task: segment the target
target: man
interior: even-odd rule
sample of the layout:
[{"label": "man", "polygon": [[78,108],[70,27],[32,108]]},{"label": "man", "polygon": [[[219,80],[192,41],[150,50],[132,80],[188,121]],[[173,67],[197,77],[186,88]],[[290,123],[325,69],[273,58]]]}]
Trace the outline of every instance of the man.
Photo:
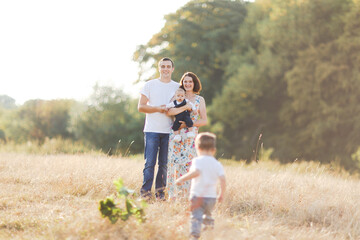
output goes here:
[{"label": "man", "polygon": [[158,170],[155,185],[155,194],[157,199],[161,200],[165,200],[164,191],[166,185],[167,169],[168,144],[170,131],[172,124],[172,119],[166,115],[166,109],[165,105],[169,103],[174,95],[175,91],[179,88],[179,84],[170,79],[174,69],[174,62],[169,58],[162,58],[158,64],[160,78],[147,81],[140,92],[141,94],[138,104],[138,111],[146,114],[144,130],[145,152],[144,150],[145,165],[143,171],[143,184],[140,192],[142,197],[149,198],[151,197],[151,190],[154,177],[154,171],[156,163],[156,159],[158,154]]}]

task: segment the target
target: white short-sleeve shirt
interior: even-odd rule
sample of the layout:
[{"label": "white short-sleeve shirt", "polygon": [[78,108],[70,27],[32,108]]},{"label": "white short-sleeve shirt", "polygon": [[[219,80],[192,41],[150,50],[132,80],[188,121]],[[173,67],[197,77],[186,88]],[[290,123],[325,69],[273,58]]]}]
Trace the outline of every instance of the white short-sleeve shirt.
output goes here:
[{"label": "white short-sleeve shirt", "polygon": [[[140,91],[140,93],[147,97],[149,101],[148,100],[148,105],[152,106],[156,106],[165,105],[169,103],[174,95],[176,90],[178,89],[180,85],[172,80],[168,83],[161,82],[159,78],[147,81],[144,86]],[[172,123],[172,119],[164,113],[154,112],[156,113],[146,113],[146,117],[145,121],[144,132],[169,133],[171,129]]]},{"label": "white short-sleeve shirt", "polygon": [[219,177],[225,175],[223,167],[221,163],[212,156],[203,155],[197,157],[193,159],[192,164],[189,171],[199,170],[201,174],[197,177],[192,179],[191,182],[190,194],[190,198],[194,196],[199,197],[217,198],[216,187],[217,181]]}]

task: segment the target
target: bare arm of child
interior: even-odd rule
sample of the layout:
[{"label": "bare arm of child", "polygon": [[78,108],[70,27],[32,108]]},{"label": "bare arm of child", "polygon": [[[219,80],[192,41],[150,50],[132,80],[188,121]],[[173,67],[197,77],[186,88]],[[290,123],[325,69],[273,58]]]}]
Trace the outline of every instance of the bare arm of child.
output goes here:
[{"label": "bare arm of child", "polygon": [[226,190],[226,181],[225,176],[221,176],[219,177],[220,181],[220,191],[218,197],[218,201],[221,202],[223,201],[225,192]]},{"label": "bare arm of child", "polygon": [[196,169],[197,170],[192,170],[187,173],[181,177],[176,180],[176,184],[179,185],[180,185],[186,181],[199,176],[200,175],[200,171]]}]

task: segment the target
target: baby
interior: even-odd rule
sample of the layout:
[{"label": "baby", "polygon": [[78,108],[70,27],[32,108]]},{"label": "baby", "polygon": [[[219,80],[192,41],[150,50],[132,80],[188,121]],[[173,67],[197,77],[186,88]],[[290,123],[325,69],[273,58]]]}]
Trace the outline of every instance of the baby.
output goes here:
[{"label": "baby", "polygon": [[[193,130],[193,122],[190,117],[190,112],[187,110],[184,111],[176,115],[175,116],[175,120],[172,128],[175,134],[174,141],[177,142],[181,141],[181,137],[179,129],[181,124],[180,120],[181,121],[185,122],[186,126],[188,127],[189,131],[186,136],[190,138],[195,138],[195,134]],[[185,98],[185,91],[183,88],[179,88],[175,93],[175,100],[172,102],[166,105],[167,110],[168,109],[174,107],[176,108],[184,106],[188,103],[192,106],[192,110],[195,110],[195,106],[189,101]]]}]

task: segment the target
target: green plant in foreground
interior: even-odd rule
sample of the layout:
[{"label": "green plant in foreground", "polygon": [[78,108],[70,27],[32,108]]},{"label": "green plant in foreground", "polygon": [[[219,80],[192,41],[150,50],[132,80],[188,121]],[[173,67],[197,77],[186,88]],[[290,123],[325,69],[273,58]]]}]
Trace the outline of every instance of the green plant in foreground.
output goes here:
[{"label": "green plant in foreground", "polygon": [[112,224],[116,223],[119,218],[124,221],[128,220],[131,215],[134,215],[137,219],[139,223],[145,222],[145,214],[144,210],[146,206],[146,202],[143,200],[137,201],[129,198],[129,195],[135,196],[134,191],[126,188],[123,183],[122,178],[113,182],[117,190],[117,194],[118,198],[123,198],[125,205],[125,209],[119,208],[113,197],[108,197],[104,200],[101,199],[99,209],[103,218],[108,217]]}]

